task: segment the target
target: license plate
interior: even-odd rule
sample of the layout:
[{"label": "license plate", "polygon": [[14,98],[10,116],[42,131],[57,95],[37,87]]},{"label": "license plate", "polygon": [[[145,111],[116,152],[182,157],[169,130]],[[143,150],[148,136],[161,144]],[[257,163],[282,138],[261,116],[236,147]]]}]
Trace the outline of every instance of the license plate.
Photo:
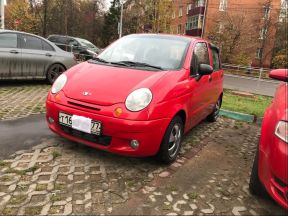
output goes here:
[{"label": "license plate", "polygon": [[91,134],[93,134],[99,136],[101,135],[102,127],[102,126],[101,122],[97,121],[93,121],[92,119],[80,116],[67,114],[67,113],[60,112],[59,115],[59,124],[72,128],[76,130]]}]

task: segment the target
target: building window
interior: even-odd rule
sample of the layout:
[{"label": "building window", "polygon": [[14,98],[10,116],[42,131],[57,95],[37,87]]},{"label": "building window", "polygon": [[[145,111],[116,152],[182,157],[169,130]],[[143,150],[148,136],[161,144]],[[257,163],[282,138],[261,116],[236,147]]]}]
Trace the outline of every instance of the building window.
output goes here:
[{"label": "building window", "polygon": [[203,15],[199,15],[201,16],[196,16],[188,17],[188,22],[186,24],[186,30],[200,29],[202,28],[203,20]]},{"label": "building window", "polygon": [[195,6],[196,7],[204,7],[205,5],[205,0],[197,0]]},{"label": "building window", "polygon": [[288,0],[281,0],[281,8],[279,18],[279,22],[284,22],[285,20],[286,18],[287,20],[288,14]]},{"label": "building window", "polygon": [[263,40],[266,36],[267,34],[267,29],[263,28],[260,30],[260,35],[259,39]]},{"label": "building window", "polygon": [[179,17],[182,17],[183,15],[183,7],[179,7]]},{"label": "building window", "polygon": [[182,26],[183,25],[179,24],[177,30],[177,34],[182,34]]},{"label": "building window", "polygon": [[256,53],[256,57],[257,59],[261,59],[263,54],[263,49],[261,48],[257,48]]},{"label": "building window", "polygon": [[190,10],[192,9],[192,4],[188,4],[187,7],[186,15],[187,14],[188,15]]},{"label": "building window", "polygon": [[271,12],[270,7],[271,6],[264,6],[263,10],[264,14],[264,18],[263,16],[264,19],[269,19],[270,15],[270,10]]},{"label": "building window", "polygon": [[220,0],[219,11],[225,11],[227,8],[228,1],[227,3],[228,0]]},{"label": "building window", "polygon": [[175,11],[173,11],[172,14],[172,19],[175,19],[176,15],[175,17]]},{"label": "building window", "polygon": [[224,27],[225,27],[223,23],[219,23],[218,33],[223,33],[224,29]]}]

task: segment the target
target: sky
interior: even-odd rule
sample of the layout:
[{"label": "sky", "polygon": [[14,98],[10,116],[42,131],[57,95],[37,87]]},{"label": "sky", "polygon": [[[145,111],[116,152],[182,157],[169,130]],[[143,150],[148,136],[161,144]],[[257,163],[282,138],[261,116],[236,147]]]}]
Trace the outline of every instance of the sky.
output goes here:
[{"label": "sky", "polygon": [[106,4],[105,10],[108,10],[111,4],[110,5],[111,0],[105,0],[105,6]]}]

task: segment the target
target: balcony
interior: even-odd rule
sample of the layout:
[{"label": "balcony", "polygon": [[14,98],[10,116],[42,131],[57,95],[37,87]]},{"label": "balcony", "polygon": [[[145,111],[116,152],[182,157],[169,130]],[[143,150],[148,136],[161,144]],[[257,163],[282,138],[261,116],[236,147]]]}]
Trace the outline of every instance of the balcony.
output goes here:
[{"label": "balcony", "polygon": [[192,16],[199,15],[199,14],[204,15],[205,9],[205,7],[203,6],[199,7],[195,7],[190,10],[189,11],[188,16]]},{"label": "balcony", "polygon": [[186,35],[190,36],[199,37],[200,37],[202,33],[202,29],[194,29],[190,30],[186,30]]}]

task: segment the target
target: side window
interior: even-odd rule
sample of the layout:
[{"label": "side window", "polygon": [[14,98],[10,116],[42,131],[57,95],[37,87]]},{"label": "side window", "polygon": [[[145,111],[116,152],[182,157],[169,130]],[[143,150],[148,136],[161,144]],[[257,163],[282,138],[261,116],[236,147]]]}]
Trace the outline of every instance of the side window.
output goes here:
[{"label": "side window", "polygon": [[213,67],[214,71],[219,71],[220,69],[220,63],[219,54],[218,50],[214,49],[210,49],[212,50],[213,60]]},{"label": "side window", "polygon": [[209,55],[208,50],[206,43],[197,43],[194,49],[192,58],[191,67],[192,65],[191,76],[196,75],[198,75],[198,69],[200,64],[206,64],[210,65]]},{"label": "side window", "polygon": [[38,38],[33,36],[27,35],[23,35],[22,38],[22,48],[25,49],[42,50],[42,44],[41,39]]},{"label": "side window", "polygon": [[42,44],[43,50],[50,51],[55,51],[53,47],[45,41],[43,40],[42,39]]},{"label": "side window", "polygon": [[17,48],[17,34],[13,33],[4,33],[0,34],[0,48]]}]

